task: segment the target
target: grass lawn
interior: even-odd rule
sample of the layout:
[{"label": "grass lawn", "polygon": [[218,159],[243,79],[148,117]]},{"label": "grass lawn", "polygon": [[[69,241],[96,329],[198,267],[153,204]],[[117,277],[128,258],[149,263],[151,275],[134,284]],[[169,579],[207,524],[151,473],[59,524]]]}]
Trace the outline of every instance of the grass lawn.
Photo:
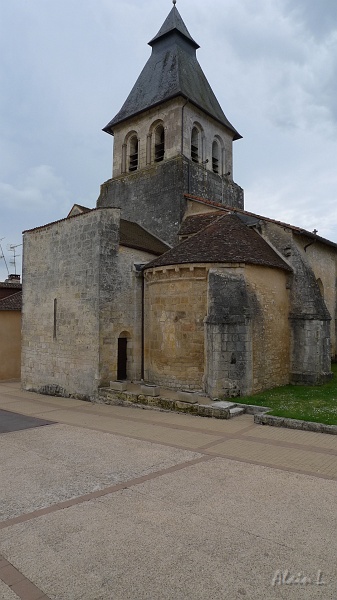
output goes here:
[{"label": "grass lawn", "polygon": [[272,408],[271,415],[284,417],[333,425],[337,425],[337,364],[332,365],[333,379],[329,382],[323,385],[317,386],[302,386],[289,385],[272,389],[249,397],[238,398],[238,402],[244,404],[251,404],[268,407]]}]

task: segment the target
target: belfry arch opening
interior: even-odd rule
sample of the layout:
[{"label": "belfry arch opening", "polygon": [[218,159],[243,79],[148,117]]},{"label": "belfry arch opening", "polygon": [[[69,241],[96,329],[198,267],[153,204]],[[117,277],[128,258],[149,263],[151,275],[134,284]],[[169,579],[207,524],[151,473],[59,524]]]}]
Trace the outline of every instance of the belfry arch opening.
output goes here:
[{"label": "belfry arch opening", "polygon": [[193,127],[191,137],[191,157],[192,161],[198,163],[199,161],[200,150],[199,145],[199,132],[197,128],[198,127]]},{"label": "belfry arch opening", "polygon": [[214,173],[219,174],[220,166],[220,150],[218,141],[214,140],[212,146],[212,169]]},{"label": "belfry arch opening", "polygon": [[160,162],[164,160],[165,152],[165,131],[163,125],[158,125],[155,130],[155,162]]},{"label": "belfry arch opening", "polygon": [[135,134],[130,138],[129,145],[129,171],[132,172],[137,170],[138,169],[139,147],[139,143],[138,138]]}]

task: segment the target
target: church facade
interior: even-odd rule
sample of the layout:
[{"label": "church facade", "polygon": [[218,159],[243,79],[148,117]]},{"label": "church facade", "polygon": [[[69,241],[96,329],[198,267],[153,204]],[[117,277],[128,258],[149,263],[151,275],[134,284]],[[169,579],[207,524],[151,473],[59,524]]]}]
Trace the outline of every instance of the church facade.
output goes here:
[{"label": "church facade", "polygon": [[243,190],[233,180],[233,143],[241,137],[225,115],[198,62],[196,52],[199,47],[189,33],[175,5],[157,35],[149,42],[153,52],[122,108],[103,130],[114,137],[113,177],[102,185],[95,210],[75,205],[66,219],[24,232],[23,276],[22,381],[23,388],[46,393],[95,398],[99,389],[116,380],[144,381],[168,388],[202,391],[212,397],[237,397],[287,383],[321,383],[331,378],[331,361],[336,355],[336,314],[337,246],[316,234],[245,211]]}]

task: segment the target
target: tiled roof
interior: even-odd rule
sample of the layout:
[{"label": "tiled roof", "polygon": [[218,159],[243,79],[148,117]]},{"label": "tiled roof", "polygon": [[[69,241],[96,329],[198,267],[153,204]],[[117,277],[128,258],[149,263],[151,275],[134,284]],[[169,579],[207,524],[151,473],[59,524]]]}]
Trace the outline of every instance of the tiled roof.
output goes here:
[{"label": "tiled roof", "polygon": [[179,96],[184,98],[218,121],[231,131],[234,139],[238,139],[242,137],[227,119],[197,59],[196,50],[199,46],[191,37],[176,7],[174,7],[159,32],[150,43],[152,47],[152,53],[128,97],[118,114],[102,129],[111,135],[116,125],[142,112]]},{"label": "tiled roof", "polygon": [[199,263],[240,263],[253,264],[283,269],[287,271],[291,271],[290,267],[280,257],[256,231],[246,226],[235,214],[224,214],[203,229],[164,254],[160,257],[147,264],[145,268],[149,268],[176,264]]},{"label": "tiled roof", "polygon": [[12,295],[0,300],[0,311],[21,311],[22,307],[22,293],[21,291]]},{"label": "tiled roof", "polygon": [[0,288],[12,289],[21,290],[22,288],[22,283],[20,282],[0,282]]},{"label": "tiled roof", "polygon": [[226,212],[227,213],[234,213],[249,216],[255,219],[268,222],[273,223],[292,230],[295,234],[299,235],[303,235],[310,238],[337,249],[337,243],[333,242],[314,233],[306,230],[302,228],[294,226],[290,224],[267,217],[263,216],[241,209],[232,207],[207,199],[189,194],[184,194],[184,198],[209,206],[213,207]]},{"label": "tiled roof", "polygon": [[135,223],[121,219],[120,224],[120,245],[130,247],[136,249],[147,251],[153,254],[160,255],[167,251],[171,247],[150,233],[142,227]]},{"label": "tiled roof", "polygon": [[185,218],[181,225],[179,232],[179,236],[186,236],[191,235],[196,233],[210,224],[220,217],[223,216],[223,212],[217,211],[216,212],[204,213],[189,216]]}]

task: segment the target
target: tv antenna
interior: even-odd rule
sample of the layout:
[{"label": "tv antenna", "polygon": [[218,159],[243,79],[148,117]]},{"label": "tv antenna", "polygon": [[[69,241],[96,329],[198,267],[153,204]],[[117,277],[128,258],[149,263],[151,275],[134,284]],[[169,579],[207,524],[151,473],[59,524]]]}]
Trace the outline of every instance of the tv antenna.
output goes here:
[{"label": "tv antenna", "polygon": [[17,274],[16,269],[16,260],[20,255],[16,253],[16,248],[17,248],[23,245],[22,244],[18,244],[16,245],[10,244],[8,248],[9,251],[13,252],[13,256],[11,260],[10,259],[10,264],[14,266],[14,272],[15,276]]},{"label": "tv antenna", "polygon": [[6,238],[1,238],[0,241],[0,260],[3,259],[4,259],[5,264],[7,272],[8,277],[9,275],[9,271],[7,263],[3,250],[1,242]]}]

